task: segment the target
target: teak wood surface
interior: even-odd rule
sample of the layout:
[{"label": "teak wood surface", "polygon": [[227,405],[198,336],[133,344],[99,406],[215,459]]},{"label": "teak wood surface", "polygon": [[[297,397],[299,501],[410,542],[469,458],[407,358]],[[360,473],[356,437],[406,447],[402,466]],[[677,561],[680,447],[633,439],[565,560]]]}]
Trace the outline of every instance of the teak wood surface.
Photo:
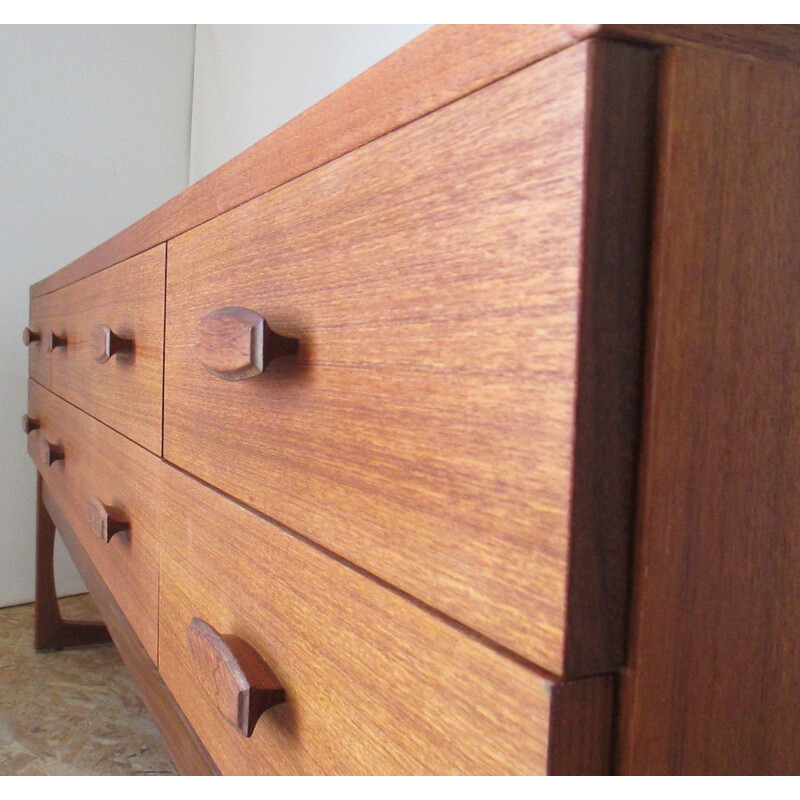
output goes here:
[{"label": "teak wood surface", "polygon": [[[159,553],[158,502],[162,462],[147,451],[33,382],[29,380],[29,414],[41,420],[41,428],[28,436],[29,452],[54,498],[79,538],[84,549],[114,596],[154,663],[158,662],[158,599]],[[87,502],[97,497],[107,505],[120,508],[130,522],[130,533],[117,535],[107,542],[98,537],[87,517]],[[43,462],[38,444],[44,438],[64,448],[64,459],[47,467]]]},{"label": "teak wood surface", "polygon": [[[550,733],[551,681],[343,564],[173,468],[165,467],[160,633],[162,675],[224,774],[524,774],[546,772]],[[193,618],[201,618],[215,629],[244,639],[269,664],[286,692],[286,701],[264,712],[248,740],[232,727],[203,690],[210,676],[198,673],[186,640]],[[573,765],[597,767],[599,759],[586,751],[609,751],[610,717],[573,752]],[[571,726],[582,727],[584,710],[595,706],[572,704]],[[606,686],[592,684],[601,694]]]},{"label": "teak wood surface", "polygon": [[[556,56],[170,244],[165,399],[165,453],[169,459],[557,673],[594,675],[622,664],[638,414],[655,56],[628,45],[593,44]],[[229,387],[201,370],[195,351],[199,319],[233,302],[253,306],[281,331],[300,338],[300,353],[245,387]],[[570,629],[564,642],[565,595],[570,594]],[[575,374],[576,347],[580,347],[580,387]],[[204,420],[205,436],[197,441],[196,420]],[[589,217],[580,247],[583,209]],[[575,392],[579,392],[579,420],[574,420]],[[588,140],[588,176],[582,170]],[[180,334],[195,327],[195,339]]]},{"label": "teak wood surface", "polygon": [[630,670],[624,674],[619,768],[623,773],[744,774],[799,774],[800,766],[800,440],[798,351],[800,346],[800,74],[797,69],[774,68],[708,51],[677,49],[668,54],[665,73],[653,269],[652,310],[634,610],[634,631]]},{"label": "teak wood surface", "polygon": [[98,607],[113,641],[132,676],[143,701],[165,739],[172,760],[181,775],[219,775],[218,770],[159,675],[157,667],[149,657],[136,633],[97,570],[96,565],[83,547],[78,537],[51,493],[39,477],[40,502],[51,526],[55,525],[72,559]]},{"label": "teak wood surface", "polygon": [[[587,135],[594,164],[601,164],[609,137],[588,135],[587,123],[608,118],[627,149],[623,157],[597,167],[597,176],[641,163],[648,137],[630,136],[602,106],[621,86],[602,86],[589,120],[590,51],[620,47],[625,57],[598,61],[604,83],[607,67],[644,83],[653,76],[650,56],[626,45],[583,44],[517,73],[175,240],[169,244],[165,371],[165,458],[555,673],[601,673],[620,665],[625,567],[617,558],[631,521],[630,506],[602,521],[605,504],[632,498],[633,442],[627,430],[638,430],[635,402],[641,333],[642,246],[604,248],[602,224],[587,234],[587,266],[582,277],[583,213],[587,201],[583,193]],[[283,334],[299,338],[299,356],[277,360],[258,378],[233,384],[210,376],[195,355],[200,319],[228,304],[252,309]],[[571,616],[586,645],[571,661],[565,655],[565,617],[570,554],[578,346],[587,355],[585,396],[598,415],[581,416],[581,458],[601,449],[610,488],[596,480],[577,503],[578,537],[592,540],[576,558],[608,559],[612,613],[597,608],[610,594],[576,585]],[[620,184],[607,217],[640,238],[647,214],[626,207],[626,187]],[[583,309],[590,344],[580,343],[581,280],[597,281],[604,302]],[[648,131],[646,91],[617,116]],[[623,408],[623,420],[610,422],[617,436],[605,432],[608,408]],[[631,174],[635,197],[641,205],[642,174]]]},{"label": "teak wood surface", "polygon": [[[161,451],[165,265],[166,247],[162,245],[137,257],[64,288],[43,299],[50,300],[50,324],[57,334],[66,336],[68,344],[44,356],[50,360],[50,387],[52,391],[158,455]],[[115,334],[133,342],[131,351],[120,353],[100,364],[95,358],[92,349],[93,336],[97,325],[107,325]]]},{"label": "teak wood surface", "polygon": [[498,79],[590,37],[608,37],[661,45],[677,43],[724,48],[757,58],[800,63],[800,25],[608,25],[574,24],[570,25],[453,25],[435,26],[177,196],[82,257],[31,287],[32,296],[40,296],[101,270],[166,241],[466,95]]}]

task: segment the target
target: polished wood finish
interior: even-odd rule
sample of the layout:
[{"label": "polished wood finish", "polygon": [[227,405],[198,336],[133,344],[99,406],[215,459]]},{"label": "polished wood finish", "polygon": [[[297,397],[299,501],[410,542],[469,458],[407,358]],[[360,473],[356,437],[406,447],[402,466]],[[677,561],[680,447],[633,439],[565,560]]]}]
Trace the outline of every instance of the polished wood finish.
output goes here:
[{"label": "polished wood finish", "polygon": [[131,535],[130,523],[126,517],[123,510],[113,506],[107,506],[97,498],[92,498],[87,501],[87,521],[90,527],[97,536],[105,542],[109,542],[114,535]]},{"label": "polished wood finish", "polygon": [[112,356],[122,354],[127,355],[132,353],[134,348],[134,340],[121,337],[114,333],[109,326],[101,324],[96,326],[91,332],[89,347],[91,355],[97,363],[106,363]]},{"label": "polished wood finish", "polygon": [[23,331],[23,342],[26,347],[29,347],[32,343],[41,341],[41,333],[32,331],[30,328],[26,327]]},{"label": "polished wood finish", "polygon": [[615,683],[613,675],[603,675],[584,679],[561,682],[553,687],[551,698],[551,745],[548,755],[548,774],[564,776],[595,775],[608,775],[611,767]]},{"label": "polished wood finish", "polygon": [[[436,773],[507,774],[546,772],[552,680],[451,626],[436,615],[312,547],[173,468],[164,468],[162,507],[164,511],[160,627],[160,672],[224,774],[432,774]],[[286,692],[287,700],[264,715],[249,739],[242,737],[209,700],[191,660],[185,633],[195,617],[245,640],[269,663]]]},{"label": "polished wood finish", "polygon": [[198,340],[195,349],[198,360],[209,373],[224,380],[246,380],[260,375],[271,361],[280,356],[297,353],[299,344],[297,339],[282,336],[272,331],[264,318],[249,309],[238,307],[222,307],[214,310],[200,319]]},{"label": "polished wood finish", "polygon": [[624,676],[619,769],[625,773],[798,774],[800,768],[800,561],[800,473],[798,424],[800,309],[800,73],[708,51],[681,49],[669,52],[665,74],[653,268],[652,311],[631,662]]},{"label": "polished wood finish", "polygon": [[[158,662],[159,498],[161,461],[145,450],[31,381],[29,385],[29,413],[41,420],[41,430],[28,437],[28,448],[47,485],[95,566],[139,637],[152,660]],[[116,535],[107,542],[100,539],[87,518],[87,501],[97,496],[135,523],[134,535]],[[45,438],[61,446],[68,455],[65,460],[46,466],[39,448]]]},{"label": "polished wood finish", "polygon": [[[650,109],[653,57],[626,45],[583,45],[541,62],[170,242],[165,367],[165,458],[556,674],[593,674],[620,666],[625,626],[598,618],[598,602],[622,614],[633,498],[646,216],[635,207],[645,200]],[[216,381],[203,370],[184,331],[231,297],[303,343],[298,358],[274,364],[257,380],[233,385]],[[582,258],[584,207],[595,213],[600,201],[582,194],[588,145],[594,182],[635,165],[628,187],[615,183],[615,203],[599,217],[604,224],[624,220],[624,235],[605,248],[606,225],[592,223]],[[608,565],[601,577],[588,572],[587,592],[573,580],[571,617],[582,644],[564,642],[569,558]],[[605,476],[575,498],[577,526],[571,531],[576,434],[582,475],[603,459]],[[613,100],[612,84],[620,81],[629,110],[588,111],[586,95],[596,78],[597,102]],[[581,309],[581,283],[596,282],[602,303]],[[575,421],[575,391],[592,401],[591,410]],[[593,357],[577,389],[579,348]],[[588,59],[605,47],[621,48],[619,59]],[[572,536],[591,541],[570,551]],[[609,125],[609,131],[588,130],[589,124]]]},{"label": "polished wood finish", "polygon": [[41,476],[37,474],[36,507],[36,571],[34,645],[37,651],[85,646],[109,641],[110,637],[106,627],[103,623],[65,620],[61,617],[56,590],[54,574],[54,549],[56,528],[43,500],[43,485]]},{"label": "polished wood finish", "polygon": [[[164,298],[166,247],[162,246],[57,292],[58,307],[54,313],[61,328],[69,332],[69,347],[52,355],[52,391],[156,454],[161,453]],[[107,326],[119,338],[135,342],[135,347],[104,363],[97,360],[97,325]]]},{"label": "polished wood finish", "polygon": [[40,425],[38,420],[32,418],[27,414],[22,415],[22,428],[23,432],[27,435],[34,431],[39,429]]},{"label": "polished wood finish", "polygon": [[41,296],[168,240],[429,113],[500,78],[575,43],[592,26],[568,25],[491,25],[441,26],[422,35],[192,186],[172,200],[84,256],[31,287],[32,296]]},{"label": "polished wood finish", "polygon": [[60,348],[67,349],[68,341],[66,334],[58,334],[52,329],[48,329],[44,335],[44,345],[47,353],[52,354],[56,349]]},{"label": "polished wood finish", "polygon": [[187,631],[188,648],[195,670],[195,676],[221,714],[238,732],[247,737],[251,736],[262,713],[285,700],[285,693],[275,675],[256,650],[241,638],[231,635],[222,635],[202,620],[193,617]]},{"label": "polished wood finish", "polygon": [[800,63],[800,25],[539,25],[455,25],[436,26],[388,57],[142,219],[66,267],[30,287],[32,297],[44,295],[173,238],[252,199],[430,113],[490,83],[590,37],[610,37],[657,44],[694,44],[726,48],[756,57]]},{"label": "polished wood finish", "polygon": [[[182,775],[218,775],[218,770],[159,675],[156,665],[149,657],[136,633],[97,570],[94,563],[46,486],[41,483],[41,501],[43,510],[55,523],[71,557],[96,603],[117,648],[136,685],[142,699],[165,738],[173,762]],[[37,615],[40,605],[37,600]]]}]

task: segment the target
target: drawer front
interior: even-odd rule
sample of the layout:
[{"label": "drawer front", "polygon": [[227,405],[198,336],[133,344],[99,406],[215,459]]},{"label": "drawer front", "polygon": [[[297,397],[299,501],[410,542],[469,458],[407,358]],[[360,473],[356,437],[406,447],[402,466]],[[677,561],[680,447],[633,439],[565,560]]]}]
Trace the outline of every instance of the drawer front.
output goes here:
[{"label": "drawer front", "polygon": [[[546,770],[551,684],[531,670],[451,627],[439,618],[170,467],[165,467],[159,670],[223,774],[405,774],[464,773],[487,774],[536,773]],[[248,739],[229,721],[213,687],[214,666],[192,657],[190,627],[197,618],[222,635],[232,635],[249,644],[267,664],[285,693],[285,701],[263,711]]]},{"label": "drawer front", "polygon": [[[578,325],[587,50],[581,45],[535,65],[179,237],[169,248],[165,381],[165,458],[471,627],[560,674],[563,649]],[[274,359],[252,380],[225,381],[203,367],[223,357],[201,334],[200,319],[229,306],[255,311],[279,334],[299,339],[299,354]]]},{"label": "drawer front", "polygon": [[45,338],[48,331],[52,329],[53,322],[58,302],[57,293],[31,298],[30,305],[28,326],[23,333],[23,341],[28,348],[28,376],[42,385],[49,388],[51,384],[51,370],[52,360],[47,349]]},{"label": "drawer front", "polygon": [[159,459],[30,380],[28,414],[40,426],[28,435],[28,450],[50,491],[153,661],[157,664],[159,551],[158,518],[159,472],[163,466]]},{"label": "drawer front", "polygon": [[165,245],[163,245],[53,293],[56,304],[52,322],[56,335],[66,340],[66,345],[55,347],[50,355],[52,375],[51,387],[55,393],[155,453],[161,454]]}]

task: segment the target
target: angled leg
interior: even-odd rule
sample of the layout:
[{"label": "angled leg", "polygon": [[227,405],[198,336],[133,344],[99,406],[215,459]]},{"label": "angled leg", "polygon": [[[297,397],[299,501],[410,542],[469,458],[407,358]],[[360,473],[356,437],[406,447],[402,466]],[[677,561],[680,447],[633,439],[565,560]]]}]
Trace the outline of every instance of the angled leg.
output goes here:
[{"label": "angled leg", "polygon": [[37,474],[36,558],[35,642],[35,647],[37,651],[87,645],[110,641],[110,637],[105,625],[100,622],[80,622],[63,620],[60,613],[56,591],[54,573],[54,560],[55,526],[44,504],[42,497],[42,477]]}]

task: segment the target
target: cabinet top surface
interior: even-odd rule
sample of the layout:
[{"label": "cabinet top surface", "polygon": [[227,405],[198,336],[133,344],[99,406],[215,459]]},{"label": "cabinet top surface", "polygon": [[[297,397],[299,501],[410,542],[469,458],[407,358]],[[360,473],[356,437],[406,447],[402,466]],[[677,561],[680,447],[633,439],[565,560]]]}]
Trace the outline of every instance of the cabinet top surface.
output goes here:
[{"label": "cabinet top surface", "polygon": [[800,65],[800,25],[453,25],[435,26],[137,222],[62,269],[30,287],[32,297],[41,296],[154,247],[490,83],[590,37],[614,37],[660,46],[677,44],[721,48],[751,58]]}]

